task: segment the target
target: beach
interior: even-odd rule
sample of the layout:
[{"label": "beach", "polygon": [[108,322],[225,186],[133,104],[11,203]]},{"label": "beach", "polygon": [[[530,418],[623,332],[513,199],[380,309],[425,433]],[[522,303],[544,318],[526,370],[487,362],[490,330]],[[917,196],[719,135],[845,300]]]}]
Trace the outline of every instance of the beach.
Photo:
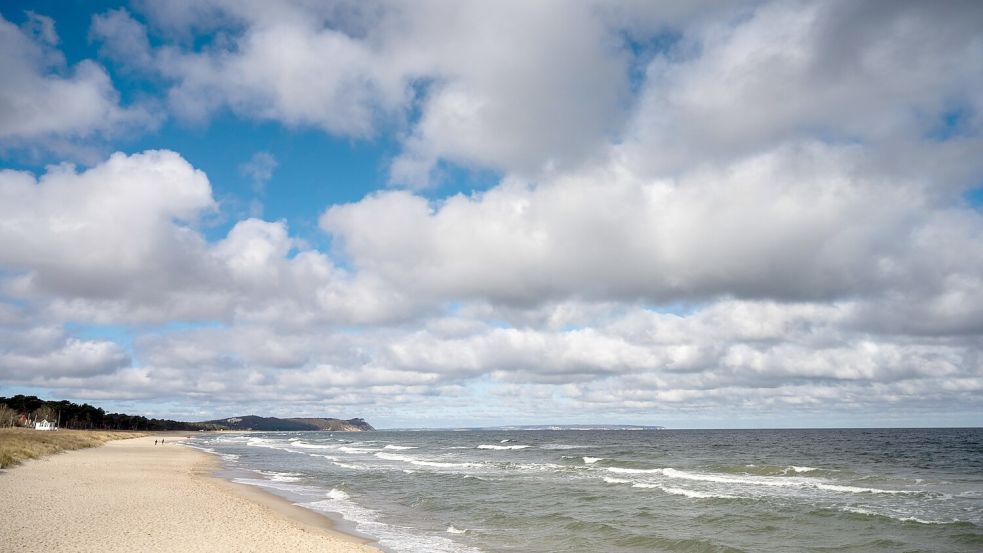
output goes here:
[{"label": "beach", "polygon": [[315,551],[333,553],[379,553],[360,539],[332,530],[330,519],[252,487],[231,483],[212,475],[219,466],[217,457],[178,444],[179,437],[165,437],[165,445],[154,445],[159,435],[110,442],[104,446],[49,456],[0,473],[0,530],[5,550],[24,552],[115,552],[192,551],[215,552]]}]

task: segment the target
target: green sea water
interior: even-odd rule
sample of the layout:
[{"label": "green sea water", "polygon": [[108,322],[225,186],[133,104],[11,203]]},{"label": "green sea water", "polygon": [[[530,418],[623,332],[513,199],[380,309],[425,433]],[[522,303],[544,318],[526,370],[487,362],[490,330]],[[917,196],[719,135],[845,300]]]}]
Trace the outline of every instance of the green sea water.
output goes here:
[{"label": "green sea water", "polygon": [[846,430],[654,431],[579,430],[575,431],[464,431],[340,433],[314,432],[227,434],[196,437],[189,443],[224,456],[227,477],[276,492],[307,508],[331,514],[347,528],[377,539],[381,547],[393,552],[788,552],[891,552],[904,551],[983,552],[983,429]]}]

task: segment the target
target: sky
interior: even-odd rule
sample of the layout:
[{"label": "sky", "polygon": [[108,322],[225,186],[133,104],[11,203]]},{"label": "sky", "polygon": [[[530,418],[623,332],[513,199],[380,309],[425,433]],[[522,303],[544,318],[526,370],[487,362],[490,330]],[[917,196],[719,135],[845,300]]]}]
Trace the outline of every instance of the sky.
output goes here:
[{"label": "sky", "polygon": [[151,416],[196,420],[242,415],[363,417],[377,427],[448,427],[524,424],[650,424],[677,428],[983,426],[983,4],[973,1],[659,1],[416,2],[215,0],[100,2],[40,1],[0,3],[0,395],[33,394]]}]

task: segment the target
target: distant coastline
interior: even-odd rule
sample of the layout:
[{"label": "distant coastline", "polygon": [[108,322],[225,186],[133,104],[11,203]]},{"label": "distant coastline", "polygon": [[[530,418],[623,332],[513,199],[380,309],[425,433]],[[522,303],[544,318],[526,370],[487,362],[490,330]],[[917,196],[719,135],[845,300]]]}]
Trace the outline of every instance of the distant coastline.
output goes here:
[{"label": "distant coastline", "polygon": [[576,425],[519,425],[472,427],[432,428],[386,428],[387,431],[608,431],[667,430],[665,426],[643,425],[596,424],[595,424]]},{"label": "distant coastline", "polygon": [[294,431],[323,431],[356,432],[371,431],[376,430],[362,418],[347,419],[323,418],[288,418],[264,417],[253,415],[247,415],[199,422],[194,424],[213,430]]}]

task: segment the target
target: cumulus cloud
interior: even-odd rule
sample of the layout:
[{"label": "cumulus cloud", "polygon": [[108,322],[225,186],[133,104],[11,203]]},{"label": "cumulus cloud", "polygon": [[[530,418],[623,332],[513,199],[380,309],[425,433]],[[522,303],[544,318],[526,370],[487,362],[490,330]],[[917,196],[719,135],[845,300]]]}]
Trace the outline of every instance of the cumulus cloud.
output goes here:
[{"label": "cumulus cloud", "polygon": [[[380,131],[404,128],[404,151],[392,162],[393,182],[422,187],[432,182],[441,160],[472,167],[536,173],[556,167],[574,166],[590,156],[622,127],[628,103],[628,58],[615,33],[590,4],[533,3],[427,2],[408,5],[385,3],[280,4],[275,9],[262,3],[216,2],[143,7],[151,23],[173,41],[155,50],[148,47],[146,28],[126,12],[114,11],[97,17],[93,32],[104,41],[107,53],[158,72],[173,83],[168,93],[171,108],[185,118],[202,119],[223,108],[247,117],[274,120],[292,126],[310,126],[341,135],[369,139]],[[174,21],[208,26],[206,16],[221,25],[220,39],[197,51],[185,47]]]},{"label": "cumulus cloud", "polygon": [[[330,207],[321,218],[322,227],[333,234],[360,272],[376,274],[390,282],[418,288],[424,294],[535,305],[549,298],[582,297],[595,300],[644,300],[657,303],[698,302],[726,296],[794,300],[832,300],[857,296],[879,297],[888,292],[913,300],[941,293],[956,276],[967,292],[978,289],[981,258],[972,248],[962,249],[983,227],[979,211],[935,205],[930,182],[891,180],[863,168],[863,149],[812,145],[784,148],[746,159],[723,170],[697,170],[677,179],[643,180],[616,164],[536,186],[512,180],[482,194],[431,202],[406,192],[379,193],[356,203]],[[960,250],[958,260],[949,254]]]},{"label": "cumulus cloud", "polygon": [[10,170],[0,171],[0,213],[4,222],[0,230],[0,261],[8,270],[20,273],[10,288],[25,295],[51,293],[57,297],[122,299],[133,294],[166,294],[193,285],[200,270],[196,251],[205,247],[201,237],[187,227],[202,213],[215,207],[207,177],[173,152],[150,151],[130,156],[115,154],[100,165],[81,171],[68,164],[50,167],[38,180],[30,173]]},{"label": "cumulus cloud", "polygon": [[769,2],[752,10],[741,20],[714,19],[692,27],[671,51],[657,55],[646,69],[645,85],[627,142],[647,171],[675,172],[695,164],[717,159],[731,160],[789,140],[812,137],[835,142],[872,144],[891,149],[907,142],[918,143],[945,125],[945,117],[964,112],[963,132],[979,136],[979,114],[983,104],[983,73],[968,69],[983,63],[983,39],[979,31],[983,18],[983,11],[971,2],[954,2],[939,10],[917,2]]},{"label": "cumulus cloud", "polygon": [[117,344],[109,340],[86,340],[73,337],[58,325],[44,323],[23,310],[8,304],[0,304],[0,376],[4,381],[43,385],[66,379],[85,379],[114,372],[130,363],[129,355]]},{"label": "cumulus cloud", "polygon": [[[294,237],[286,221],[240,220],[219,238],[207,239],[196,221],[216,207],[208,179],[175,152],[118,153],[86,170],[54,165],[39,177],[21,171],[0,171],[0,262],[3,294],[30,305],[36,316],[0,305],[0,324],[13,326],[0,365],[8,382],[32,382],[24,373],[38,372],[50,388],[101,396],[195,398],[225,410],[237,405],[357,406],[358,414],[399,421],[404,406],[484,417],[655,417],[684,411],[724,419],[734,413],[883,413],[894,418],[921,412],[951,422],[978,412],[983,384],[979,337],[983,329],[983,214],[962,195],[980,182],[981,12],[972,2],[931,9],[917,3],[769,2],[742,4],[622,4],[346,3],[213,2],[147,3],[97,16],[92,29],[110,59],[132,51],[127,70],[163,79],[173,111],[202,121],[220,111],[362,139],[395,132],[400,145],[389,171],[396,182],[425,186],[445,164],[500,170],[502,181],[481,192],[440,197],[401,190],[376,191],[355,202],[324,207],[319,222],[333,249],[323,252]],[[110,341],[70,335],[64,323],[142,324],[132,345],[137,364]],[[53,27],[38,18],[14,36],[49,54]],[[276,160],[258,153],[241,170],[258,183],[270,179]],[[151,326],[179,320],[180,329]]]},{"label": "cumulus cloud", "polygon": [[208,177],[171,151],[149,151],[131,155],[116,153],[98,165],[82,171],[69,164],[50,167],[38,178],[26,171],[0,170],[0,264],[8,271],[1,283],[5,294],[37,302],[58,318],[112,324],[123,322],[160,322],[175,318],[182,320],[253,320],[292,326],[319,321],[360,324],[403,319],[419,311],[421,302],[370,274],[352,274],[336,267],[326,254],[304,247],[288,235],[287,223],[248,219],[237,222],[222,239],[209,243],[198,228],[199,219],[216,209]]},{"label": "cumulus cloud", "polygon": [[148,112],[139,107],[124,107],[105,69],[91,60],[83,60],[70,67],[57,47],[58,40],[54,23],[50,18],[30,13],[26,25],[20,29],[0,15],[0,70],[4,75],[0,89],[0,147],[56,147],[80,139],[110,136],[137,125],[152,125],[154,120]]},{"label": "cumulus cloud", "polygon": [[[713,159],[732,160],[796,138],[874,142],[903,149],[931,134],[948,133],[955,117],[961,138],[979,134],[981,75],[963,68],[980,66],[983,49],[978,31],[983,16],[972,2],[947,4],[946,9],[932,9],[917,3],[786,2],[738,3],[712,9],[701,3],[644,4],[427,2],[407,6],[376,2],[288,3],[273,8],[263,3],[217,1],[139,5],[141,12],[166,41],[156,50],[149,46],[146,27],[122,9],[96,17],[93,31],[123,63],[136,64],[169,80],[171,108],[186,117],[203,120],[219,109],[361,139],[401,128],[402,150],[391,163],[393,182],[424,187],[439,178],[442,162],[537,177],[603,157],[606,146],[617,144],[633,156],[637,171],[670,173]],[[188,31],[211,35],[204,48],[189,48]]]}]

